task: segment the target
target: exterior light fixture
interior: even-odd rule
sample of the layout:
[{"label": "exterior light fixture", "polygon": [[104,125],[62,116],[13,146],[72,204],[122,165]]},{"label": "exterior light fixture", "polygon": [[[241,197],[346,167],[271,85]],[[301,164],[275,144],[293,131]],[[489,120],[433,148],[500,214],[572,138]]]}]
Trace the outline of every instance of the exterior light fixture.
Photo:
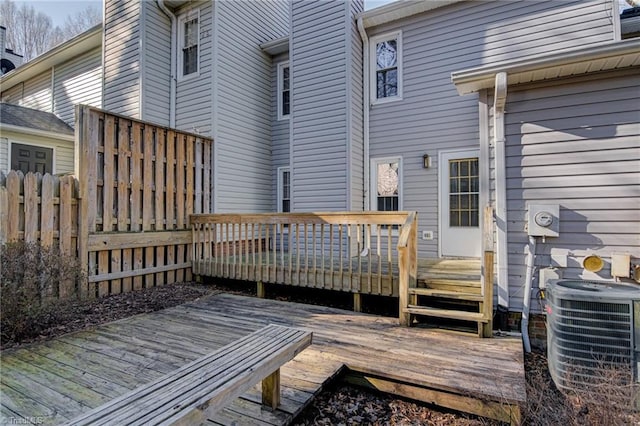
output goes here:
[{"label": "exterior light fixture", "polygon": [[429,155],[428,154],[424,154],[423,157],[423,168],[428,169],[426,168],[430,168],[431,164],[431,160]]}]

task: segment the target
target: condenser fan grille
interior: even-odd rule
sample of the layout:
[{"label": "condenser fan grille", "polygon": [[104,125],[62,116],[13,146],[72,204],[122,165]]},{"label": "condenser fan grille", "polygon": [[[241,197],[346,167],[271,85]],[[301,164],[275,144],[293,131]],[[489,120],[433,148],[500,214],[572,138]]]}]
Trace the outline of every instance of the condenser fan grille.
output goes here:
[{"label": "condenser fan grille", "polygon": [[602,379],[603,371],[615,368],[617,376],[621,374],[629,382],[633,380],[634,339],[633,326],[633,300],[614,301],[584,300],[589,297],[571,299],[571,293],[579,293],[574,290],[565,294],[556,294],[551,286],[548,293],[549,311],[548,319],[549,367],[554,381],[559,388],[570,389],[585,385],[595,384]]}]

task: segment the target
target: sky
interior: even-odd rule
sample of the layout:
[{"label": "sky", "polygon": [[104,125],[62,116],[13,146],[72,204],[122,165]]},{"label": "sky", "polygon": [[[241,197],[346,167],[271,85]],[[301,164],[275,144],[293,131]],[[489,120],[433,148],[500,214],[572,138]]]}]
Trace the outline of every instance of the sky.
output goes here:
[{"label": "sky", "polygon": [[14,0],[14,1],[18,7],[23,3],[33,6],[36,10],[44,13],[52,18],[53,24],[55,26],[63,26],[67,16],[75,15],[78,12],[83,10],[88,6],[96,7],[98,10],[102,10],[102,0],[73,0],[69,1],[47,0],[26,1],[20,0]]},{"label": "sky", "polygon": [[[62,26],[67,16],[72,15],[84,9],[89,5],[92,5],[100,10],[102,7],[102,0],[73,0],[69,1],[49,0],[37,0],[33,1],[15,0],[16,4],[26,3],[34,6],[36,10],[41,11],[48,15],[52,18],[54,26]],[[365,9],[367,10],[387,4],[395,0],[365,0]],[[622,4],[624,0],[620,0]]]},{"label": "sky", "polygon": [[[35,9],[44,13],[52,18],[54,26],[63,26],[67,16],[72,15],[84,9],[89,5],[97,7],[99,11],[102,7],[102,0],[73,0],[69,1],[49,0],[38,0],[32,1],[14,0],[17,5],[24,3],[34,6]],[[395,0],[365,0],[365,9],[371,9],[391,2]]]}]

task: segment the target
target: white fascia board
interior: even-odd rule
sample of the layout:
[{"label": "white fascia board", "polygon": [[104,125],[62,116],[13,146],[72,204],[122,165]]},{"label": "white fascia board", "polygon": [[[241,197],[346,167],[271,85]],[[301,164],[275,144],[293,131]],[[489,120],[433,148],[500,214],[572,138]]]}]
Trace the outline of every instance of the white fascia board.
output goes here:
[{"label": "white fascia board", "polygon": [[356,15],[356,19],[362,18],[364,27],[368,28],[384,24],[408,17],[431,10],[459,2],[463,0],[399,0],[392,3],[376,8],[362,12]]},{"label": "white fascia board", "polygon": [[102,24],[98,24],[87,31],[61,44],[48,51],[8,73],[0,77],[0,86],[7,89],[31,78],[54,66],[61,64],[81,54],[89,51],[102,45]]},{"label": "white fascia board", "polygon": [[456,87],[459,94],[463,95],[494,87],[495,75],[500,72],[506,72],[508,76],[508,84],[518,84],[591,73],[635,66],[640,66],[640,39],[631,39],[607,43],[566,51],[562,51],[547,55],[541,55],[513,61],[506,61],[490,65],[455,72],[451,73],[451,80]]},{"label": "white fascia board", "polygon": [[265,52],[272,56],[282,53],[289,52],[289,37],[287,36],[281,38],[269,41],[264,43],[259,46]]},{"label": "white fascia board", "polygon": [[41,130],[28,128],[20,126],[2,124],[0,127],[0,135],[4,135],[5,132],[17,133],[18,134],[38,136],[64,141],[74,142],[74,134],[63,134],[55,132]]}]

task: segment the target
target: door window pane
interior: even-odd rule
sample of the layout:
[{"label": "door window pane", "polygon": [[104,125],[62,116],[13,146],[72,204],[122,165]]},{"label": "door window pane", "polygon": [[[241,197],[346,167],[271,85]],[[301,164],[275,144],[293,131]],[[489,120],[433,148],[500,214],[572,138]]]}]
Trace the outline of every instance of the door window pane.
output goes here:
[{"label": "door window pane", "polygon": [[449,161],[449,187],[450,191],[449,202],[449,225],[452,227],[475,227],[479,226],[479,208],[478,204],[479,192],[478,158],[468,158],[464,159],[455,159]]}]

